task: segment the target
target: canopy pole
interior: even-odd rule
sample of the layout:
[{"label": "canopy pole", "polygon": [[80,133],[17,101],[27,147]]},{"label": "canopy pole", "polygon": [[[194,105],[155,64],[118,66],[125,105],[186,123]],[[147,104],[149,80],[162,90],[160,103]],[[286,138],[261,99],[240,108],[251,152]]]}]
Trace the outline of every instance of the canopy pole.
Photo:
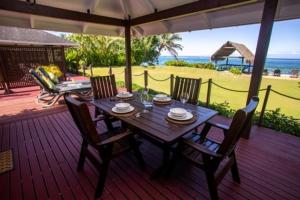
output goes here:
[{"label": "canopy pole", "polygon": [[[247,103],[250,101],[253,96],[257,96],[259,92],[260,87],[266,58],[270,41],[275,16],[278,3],[278,0],[266,0],[264,6],[262,18],[259,35],[256,50],[253,67],[251,78],[248,95],[247,99]],[[244,132],[243,135],[244,138],[250,138],[251,125],[252,123],[250,122]]]},{"label": "canopy pole", "polygon": [[126,87],[129,92],[132,92],[132,78],[131,61],[131,31],[130,23],[127,23],[125,26],[125,44],[126,58],[126,62],[125,79],[125,83]]}]

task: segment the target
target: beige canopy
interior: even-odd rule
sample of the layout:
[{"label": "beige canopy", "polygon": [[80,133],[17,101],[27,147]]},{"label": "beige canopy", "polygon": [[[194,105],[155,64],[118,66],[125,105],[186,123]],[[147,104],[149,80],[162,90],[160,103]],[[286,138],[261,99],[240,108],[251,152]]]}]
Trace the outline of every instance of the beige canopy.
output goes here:
[{"label": "beige canopy", "polygon": [[254,56],[252,52],[244,45],[242,44],[229,41],[228,40],[227,42],[211,56],[211,60],[214,61],[224,60],[225,59],[233,53],[233,52],[238,51],[244,59],[246,63],[253,65],[254,60]]},{"label": "beige canopy", "polygon": [[[135,36],[158,34],[169,32],[177,32],[198,30],[259,23],[261,20],[264,2],[260,0],[221,0],[217,1],[207,0],[111,0],[59,0],[55,1],[43,0],[39,0],[35,1],[38,6],[34,6],[30,9],[26,0],[20,1],[0,0],[0,25],[47,30],[66,32],[71,32],[95,34],[101,34],[115,36],[124,34],[124,25],[122,21],[131,19],[132,34]],[[278,7],[275,20],[282,20],[300,18],[300,0],[279,0]],[[48,8],[60,8],[54,10]],[[68,13],[61,11],[68,10]],[[33,4],[34,0],[29,1]],[[81,15],[76,14],[79,11]],[[91,16],[88,19],[87,14]],[[172,9],[176,7],[182,8]]]}]

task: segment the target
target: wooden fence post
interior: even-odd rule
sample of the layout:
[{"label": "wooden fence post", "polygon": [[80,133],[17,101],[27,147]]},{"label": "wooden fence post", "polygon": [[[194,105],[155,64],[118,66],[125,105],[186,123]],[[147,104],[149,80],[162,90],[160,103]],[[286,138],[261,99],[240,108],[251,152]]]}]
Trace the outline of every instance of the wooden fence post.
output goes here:
[{"label": "wooden fence post", "polygon": [[265,112],[268,100],[271,89],[271,85],[268,85],[267,88],[265,95],[263,104],[259,119],[258,125],[261,126],[263,121],[263,117]]},{"label": "wooden fence post", "polygon": [[212,84],[212,80],[211,77],[208,81],[207,95],[206,102],[206,107],[208,107],[210,103],[211,91]]},{"label": "wooden fence post", "polygon": [[170,95],[173,95],[174,83],[174,76],[172,73],[170,76]]},{"label": "wooden fence post", "polygon": [[146,70],[144,70],[144,88],[147,89],[148,85],[148,71]]},{"label": "wooden fence post", "polygon": [[82,65],[83,71],[83,76],[86,76],[86,65]]},{"label": "wooden fence post", "polygon": [[90,77],[93,77],[93,69],[91,63],[89,67],[90,67]]},{"label": "wooden fence post", "polygon": [[112,68],[113,67],[109,66],[109,75],[112,75]]}]

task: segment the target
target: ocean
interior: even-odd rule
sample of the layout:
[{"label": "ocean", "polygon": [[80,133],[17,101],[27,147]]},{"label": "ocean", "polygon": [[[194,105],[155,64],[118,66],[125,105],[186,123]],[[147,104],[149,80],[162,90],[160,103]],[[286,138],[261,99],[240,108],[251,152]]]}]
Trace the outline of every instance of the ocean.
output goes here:
[{"label": "ocean", "polygon": [[[276,58],[267,58],[266,61],[265,65],[265,69],[269,69],[268,70],[271,74],[275,69],[279,68],[280,69],[282,74],[290,74],[291,70],[294,69],[299,69],[300,72],[300,59],[296,59]],[[183,60],[192,63],[203,63],[210,62],[210,57],[198,56],[178,56],[178,60]],[[165,62],[170,60],[174,60],[174,57],[170,56],[160,56],[159,59],[159,65],[164,65]],[[229,64],[241,64],[241,59],[237,58],[229,58]],[[225,64],[226,60],[218,62],[218,64]]]}]

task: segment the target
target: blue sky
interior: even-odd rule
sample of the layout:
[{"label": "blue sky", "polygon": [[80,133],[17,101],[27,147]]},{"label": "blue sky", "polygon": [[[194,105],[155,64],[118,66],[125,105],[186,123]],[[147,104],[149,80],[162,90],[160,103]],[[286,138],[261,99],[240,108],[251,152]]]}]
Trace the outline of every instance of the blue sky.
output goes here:
[{"label": "blue sky", "polygon": [[[180,56],[210,56],[227,41],[231,41],[245,44],[253,53],[255,53],[258,36],[259,32],[260,24],[253,24],[255,25],[250,25],[216,29],[208,30],[204,30],[188,32],[179,33],[182,38],[181,44],[184,46],[183,50],[178,52]],[[268,53],[268,57],[293,58],[300,58],[300,19],[296,20],[283,21],[274,23],[273,30]],[[163,52],[163,55],[169,55],[168,52]]]}]

